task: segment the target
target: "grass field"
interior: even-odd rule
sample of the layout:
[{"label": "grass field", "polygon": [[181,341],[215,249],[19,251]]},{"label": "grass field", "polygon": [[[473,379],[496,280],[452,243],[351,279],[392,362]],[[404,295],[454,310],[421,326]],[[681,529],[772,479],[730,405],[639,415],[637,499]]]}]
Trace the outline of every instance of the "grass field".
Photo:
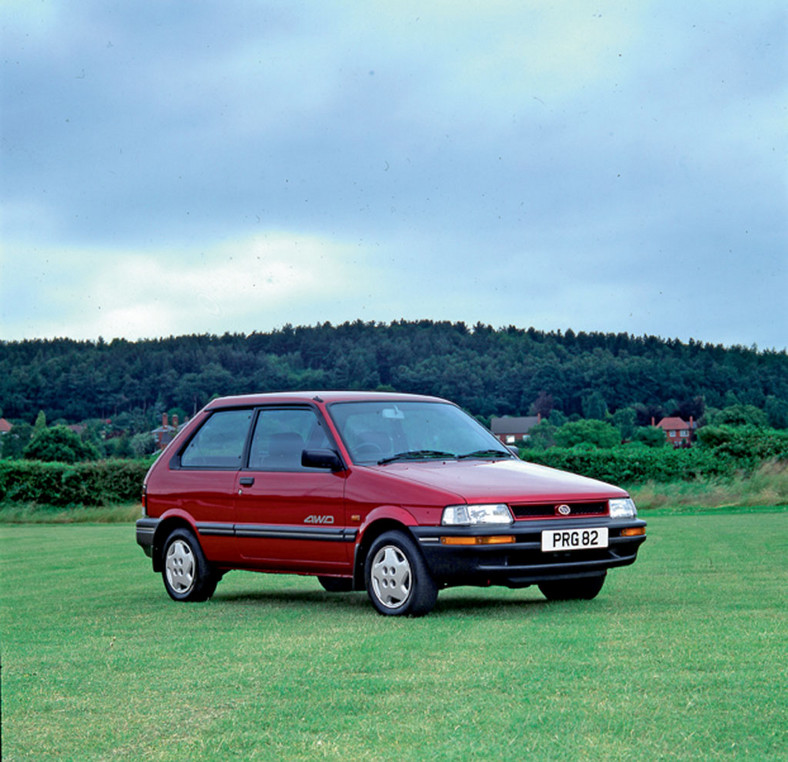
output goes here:
[{"label": "grass field", "polygon": [[214,598],[205,604],[175,604],[137,546],[131,524],[0,526],[3,760],[292,760],[445,760],[787,759],[788,755],[786,584],[788,580],[788,514],[781,510],[744,512],[709,515],[649,515],[649,537],[635,566],[612,571],[600,596],[591,602],[546,603],[535,589],[519,590],[461,588],[443,592],[432,615],[414,620],[376,616],[363,593],[328,594],[313,579],[232,572],[221,582]]}]

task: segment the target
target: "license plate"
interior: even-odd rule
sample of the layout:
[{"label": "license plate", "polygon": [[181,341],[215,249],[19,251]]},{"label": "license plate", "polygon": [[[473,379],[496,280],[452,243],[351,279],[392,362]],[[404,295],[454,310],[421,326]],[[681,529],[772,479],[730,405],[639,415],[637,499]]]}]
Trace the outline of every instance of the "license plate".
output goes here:
[{"label": "license plate", "polygon": [[546,552],[608,547],[608,530],[605,526],[600,528],[566,529],[543,530],[541,537],[541,551]]}]

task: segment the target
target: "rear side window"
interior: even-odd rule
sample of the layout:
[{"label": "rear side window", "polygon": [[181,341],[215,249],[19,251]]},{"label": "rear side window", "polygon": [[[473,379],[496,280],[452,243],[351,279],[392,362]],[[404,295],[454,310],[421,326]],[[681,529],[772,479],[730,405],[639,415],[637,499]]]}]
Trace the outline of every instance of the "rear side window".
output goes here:
[{"label": "rear side window", "polygon": [[180,467],[215,468],[241,468],[245,444],[253,414],[252,410],[227,410],[216,412],[208,418],[187,446],[180,458]]}]

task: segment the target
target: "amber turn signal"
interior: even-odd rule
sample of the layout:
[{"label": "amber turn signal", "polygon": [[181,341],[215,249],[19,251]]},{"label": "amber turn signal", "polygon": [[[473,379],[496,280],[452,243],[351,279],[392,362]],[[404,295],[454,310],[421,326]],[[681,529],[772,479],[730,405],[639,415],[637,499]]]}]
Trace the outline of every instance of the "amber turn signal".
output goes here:
[{"label": "amber turn signal", "polygon": [[636,536],[645,535],[645,527],[631,527],[629,528],[625,528],[621,530],[620,536]]},{"label": "amber turn signal", "polygon": [[464,546],[515,543],[515,537],[510,535],[500,535],[500,536],[454,537],[441,536],[441,543],[445,545],[457,545]]}]

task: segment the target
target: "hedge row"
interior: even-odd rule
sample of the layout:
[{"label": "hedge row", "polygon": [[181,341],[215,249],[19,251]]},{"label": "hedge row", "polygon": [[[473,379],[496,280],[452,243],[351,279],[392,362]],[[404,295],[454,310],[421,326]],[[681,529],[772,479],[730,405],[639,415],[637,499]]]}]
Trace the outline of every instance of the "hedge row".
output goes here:
[{"label": "hedge row", "polygon": [[[617,484],[635,484],[650,481],[669,482],[730,475],[738,471],[748,472],[767,459],[788,459],[788,434],[768,437],[743,431],[713,447],[695,447],[691,449],[653,448],[626,446],[611,449],[553,448],[541,451],[529,449],[520,452],[525,460]],[[33,503],[56,506],[94,506],[128,503],[140,499],[142,483],[151,461],[111,460],[73,464],[19,460],[0,460],[0,501]]]},{"label": "hedge row", "polygon": [[36,503],[61,507],[70,506],[94,506],[127,503],[141,499],[142,482],[150,463],[131,460],[111,460],[73,464],[18,460],[0,460],[0,501]]},{"label": "hedge row", "polygon": [[649,481],[666,482],[692,480],[698,477],[718,477],[730,475],[738,471],[750,472],[757,464],[757,459],[732,457],[728,454],[701,448],[686,449],[633,447],[626,446],[611,449],[551,448],[543,451],[523,450],[520,455],[528,461],[560,469],[616,484],[635,484]]}]

